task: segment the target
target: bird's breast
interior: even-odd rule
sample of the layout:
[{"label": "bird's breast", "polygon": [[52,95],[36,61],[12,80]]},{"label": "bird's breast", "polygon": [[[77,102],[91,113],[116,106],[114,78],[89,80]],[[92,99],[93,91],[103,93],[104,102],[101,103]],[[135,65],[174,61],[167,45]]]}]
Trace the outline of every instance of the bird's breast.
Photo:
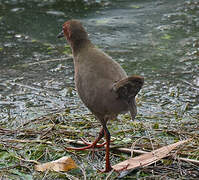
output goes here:
[{"label": "bird's breast", "polygon": [[127,77],[125,72],[118,63],[113,60],[107,55],[100,51],[94,49],[92,52],[88,51],[87,53],[83,53],[76,57],[74,61],[75,65],[74,64],[75,70],[75,83],[77,91],[80,97],[86,106],[92,111],[98,111],[100,108],[100,112],[114,111],[115,107],[118,107],[118,102],[122,109],[123,104],[117,99],[117,95],[112,89],[113,84],[118,81],[122,79]]}]

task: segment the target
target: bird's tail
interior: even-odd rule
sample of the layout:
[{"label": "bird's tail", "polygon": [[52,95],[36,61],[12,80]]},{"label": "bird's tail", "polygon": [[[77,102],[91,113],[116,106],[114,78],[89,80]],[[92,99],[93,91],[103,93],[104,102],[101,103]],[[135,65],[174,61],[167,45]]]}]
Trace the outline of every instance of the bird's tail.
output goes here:
[{"label": "bird's tail", "polygon": [[132,120],[134,120],[137,113],[137,109],[135,99],[135,97],[141,89],[144,83],[144,78],[140,76],[134,75],[129,77],[128,77],[117,82],[113,85],[113,91],[115,91],[119,98],[123,99],[128,105],[130,113],[131,113]]},{"label": "bird's tail", "polygon": [[121,98],[127,101],[131,101],[131,99],[135,97],[141,89],[144,83],[144,78],[140,76],[134,75],[129,77],[128,77],[119,81],[115,83],[114,83],[113,87],[113,91],[114,91],[118,94],[118,98]]}]

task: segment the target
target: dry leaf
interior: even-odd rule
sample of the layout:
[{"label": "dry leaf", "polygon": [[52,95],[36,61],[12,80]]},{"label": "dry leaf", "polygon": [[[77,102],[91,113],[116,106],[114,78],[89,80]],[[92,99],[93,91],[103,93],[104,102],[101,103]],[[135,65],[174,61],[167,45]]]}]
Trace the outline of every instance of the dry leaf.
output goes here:
[{"label": "dry leaf", "polygon": [[70,157],[65,156],[57,160],[50,162],[37,165],[35,165],[35,170],[38,171],[43,171],[41,172],[48,170],[60,172],[61,171],[65,171],[65,172],[70,170],[73,169],[77,168],[77,165],[76,164],[71,157]]},{"label": "dry leaf", "polygon": [[111,167],[116,171],[129,170],[135,169],[134,168],[147,166],[154,163],[163,158],[169,155],[170,152],[178,146],[184,143],[189,141],[189,138],[188,140],[180,141],[176,143],[166,146],[163,147],[148,153],[132,158],[129,159],[117,164]]}]

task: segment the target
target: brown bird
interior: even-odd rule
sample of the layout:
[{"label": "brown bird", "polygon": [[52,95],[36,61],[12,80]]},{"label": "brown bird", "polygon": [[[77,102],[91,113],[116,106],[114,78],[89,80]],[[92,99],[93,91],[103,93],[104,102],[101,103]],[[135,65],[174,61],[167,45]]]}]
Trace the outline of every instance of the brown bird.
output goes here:
[{"label": "brown bird", "polygon": [[[69,20],[63,24],[63,31],[56,37],[65,37],[67,41],[70,45],[72,50],[74,63],[75,75],[75,83],[77,91],[80,97],[83,102],[88,108],[97,118],[101,124],[102,128],[98,136],[92,144],[85,142],[88,146],[81,148],[68,148],[66,149],[80,150],[84,150],[89,148],[100,147],[106,144],[106,164],[104,172],[108,172],[112,169],[110,163],[109,157],[110,135],[109,131],[107,128],[107,121],[121,113],[129,111],[133,121],[137,113],[135,97],[142,87],[144,82],[144,78],[140,76],[134,75],[128,77],[126,73],[118,63],[105,53],[93,45],[91,41],[89,40],[88,35],[81,23],[77,20]],[[104,135],[107,142],[99,145],[97,144]]]}]

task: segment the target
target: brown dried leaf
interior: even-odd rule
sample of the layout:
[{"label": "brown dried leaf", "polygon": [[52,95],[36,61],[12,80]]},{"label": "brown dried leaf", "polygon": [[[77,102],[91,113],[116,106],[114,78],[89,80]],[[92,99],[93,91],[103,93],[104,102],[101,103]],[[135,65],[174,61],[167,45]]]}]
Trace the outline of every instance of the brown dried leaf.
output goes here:
[{"label": "brown dried leaf", "polygon": [[189,141],[191,139],[187,139],[189,140],[180,141],[176,143],[166,146],[163,147],[148,153],[132,158],[129,159],[119,163],[111,167],[116,171],[127,170],[131,170],[138,167],[142,167],[147,166],[154,163],[163,158],[169,155],[170,152],[178,146],[185,143]]},{"label": "brown dried leaf", "polygon": [[60,172],[61,171],[65,171],[65,172],[70,170],[73,169],[77,168],[77,165],[76,164],[71,157],[70,157],[65,156],[57,160],[50,162],[37,165],[35,165],[35,170],[38,171],[43,171],[41,172],[48,170]]}]

